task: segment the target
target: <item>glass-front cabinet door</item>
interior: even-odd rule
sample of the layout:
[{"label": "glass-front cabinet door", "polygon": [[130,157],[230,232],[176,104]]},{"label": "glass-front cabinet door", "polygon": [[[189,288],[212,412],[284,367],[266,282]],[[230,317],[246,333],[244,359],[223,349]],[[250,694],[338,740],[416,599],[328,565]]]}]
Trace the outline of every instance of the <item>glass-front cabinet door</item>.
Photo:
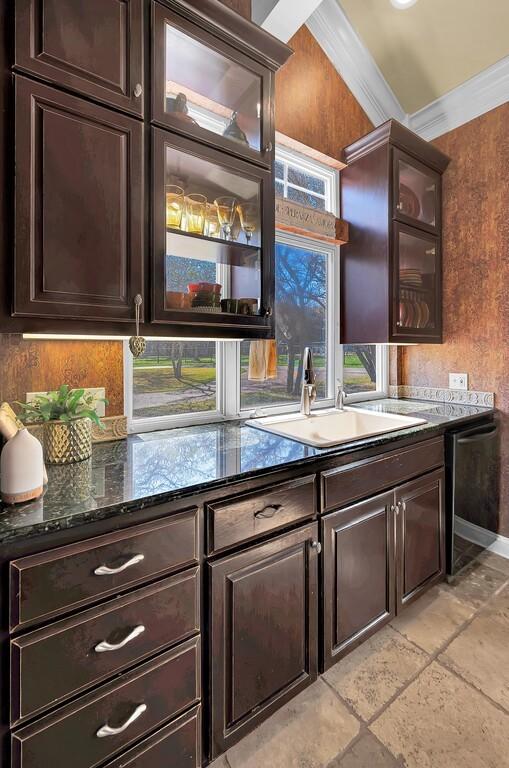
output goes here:
[{"label": "glass-front cabinet door", "polygon": [[200,327],[211,326],[226,331],[231,328],[233,336],[241,327],[243,336],[249,336],[249,330],[270,329],[273,292],[273,208],[266,202],[273,200],[270,172],[175,134],[153,128],[153,321],[191,326],[195,334]]},{"label": "glass-front cabinet door", "polygon": [[158,3],[153,2],[153,65],[154,81],[152,111],[153,120],[161,125],[242,157],[268,166],[272,164],[273,150],[271,139],[272,113],[270,106],[272,83],[271,72],[202,29]]},{"label": "glass-front cabinet door", "polygon": [[393,300],[393,335],[401,339],[441,340],[441,275],[439,245],[439,238],[395,221],[393,236],[393,261],[394,265],[393,282],[394,295]]},{"label": "glass-front cabinet door", "polygon": [[393,152],[393,166],[394,170],[393,191],[393,214],[395,218],[406,223],[415,225],[432,232],[438,232],[440,224],[440,175],[407,154],[395,148]]}]

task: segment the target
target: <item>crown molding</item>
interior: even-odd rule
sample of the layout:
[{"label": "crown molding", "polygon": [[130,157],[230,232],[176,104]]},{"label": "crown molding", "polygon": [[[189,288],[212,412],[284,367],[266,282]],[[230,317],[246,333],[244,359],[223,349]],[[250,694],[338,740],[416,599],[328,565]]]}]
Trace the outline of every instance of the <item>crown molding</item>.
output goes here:
[{"label": "crown molding", "polygon": [[307,22],[307,26],[359,103],[375,127],[391,118],[395,118],[406,125],[407,116],[389,85],[383,76],[374,59],[357,34],[343,10],[336,0],[324,0]]},{"label": "crown molding", "polygon": [[425,139],[431,140],[462,125],[499,106],[509,100],[509,56],[498,62],[408,117],[408,127]]},{"label": "crown molding", "polygon": [[393,117],[426,140],[431,140],[509,101],[509,56],[501,60],[451,91],[412,114],[406,113],[387,82],[371,54],[357,34],[337,0],[324,0],[308,20],[307,26],[371,121],[377,126]]},{"label": "crown molding", "polygon": [[322,0],[277,0],[261,24],[262,28],[269,32],[274,36],[286,43],[290,40],[290,39],[307,20],[319,5]]}]

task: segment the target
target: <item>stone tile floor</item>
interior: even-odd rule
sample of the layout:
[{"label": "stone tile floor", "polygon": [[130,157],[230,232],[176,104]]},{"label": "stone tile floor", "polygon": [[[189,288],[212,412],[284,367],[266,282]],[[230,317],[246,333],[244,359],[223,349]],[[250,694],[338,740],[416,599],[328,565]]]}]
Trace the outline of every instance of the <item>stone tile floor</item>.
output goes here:
[{"label": "stone tile floor", "polygon": [[219,768],[509,768],[509,561],[486,552],[464,572],[454,585],[443,583],[435,587],[386,627],[338,663],[308,688],[209,767]]}]

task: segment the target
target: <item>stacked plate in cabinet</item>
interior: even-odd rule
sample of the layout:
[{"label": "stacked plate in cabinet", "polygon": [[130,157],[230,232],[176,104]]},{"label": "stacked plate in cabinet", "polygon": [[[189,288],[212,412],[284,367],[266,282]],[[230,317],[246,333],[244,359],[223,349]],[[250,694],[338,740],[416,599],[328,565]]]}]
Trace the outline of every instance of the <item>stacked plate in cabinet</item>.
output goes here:
[{"label": "stacked plate in cabinet", "polygon": [[428,292],[423,287],[423,281],[422,274],[418,269],[406,268],[400,269],[400,292],[399,315],[399,322],[401,327],[423,328],[427,327],[431,316],[429,304],[425,297]]}]

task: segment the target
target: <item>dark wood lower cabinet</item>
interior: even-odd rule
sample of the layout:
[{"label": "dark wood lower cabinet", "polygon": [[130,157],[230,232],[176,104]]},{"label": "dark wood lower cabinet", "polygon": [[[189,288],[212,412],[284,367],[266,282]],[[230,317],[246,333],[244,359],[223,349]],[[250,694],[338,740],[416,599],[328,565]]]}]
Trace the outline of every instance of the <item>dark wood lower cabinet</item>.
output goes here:
[{"label": "dark wood lower cabinet", "polygon": [[322,529],[324,568],[323,575],[324,662],[325,670],[395,616],[395,592],[394,529],[393,520],[394,494],[390,492],[351,506],[322,518]]},{"label": "dark wood lower cabinet", "polygon": [[321,520],[323,547],[323,668],[327,669],[398,614],[407,603],[415,599],[444,576],[445,568],[444,489],[444,471],[439,470],[423,476],[391,491],[337,511],[326,516]]},{"label": "dark wood lower cabinet", "polygon": [[445,476],[443,471],[438,471],[402,486],[396,492],[396,529],[398,560],[397,593],[397,610],[401,610],[406,604],[418,597],[434,583],[442,579],[445,572],[445,519],[444,488]]},{"label": "dark wood lower cabinet", "polygon": [[217,757],[285,702],[311,683],[317,677],[318,583],[318,524],[314,523],[258,546],[209,564],[211,596],[210,638],[211,716],[211,758]]}]

